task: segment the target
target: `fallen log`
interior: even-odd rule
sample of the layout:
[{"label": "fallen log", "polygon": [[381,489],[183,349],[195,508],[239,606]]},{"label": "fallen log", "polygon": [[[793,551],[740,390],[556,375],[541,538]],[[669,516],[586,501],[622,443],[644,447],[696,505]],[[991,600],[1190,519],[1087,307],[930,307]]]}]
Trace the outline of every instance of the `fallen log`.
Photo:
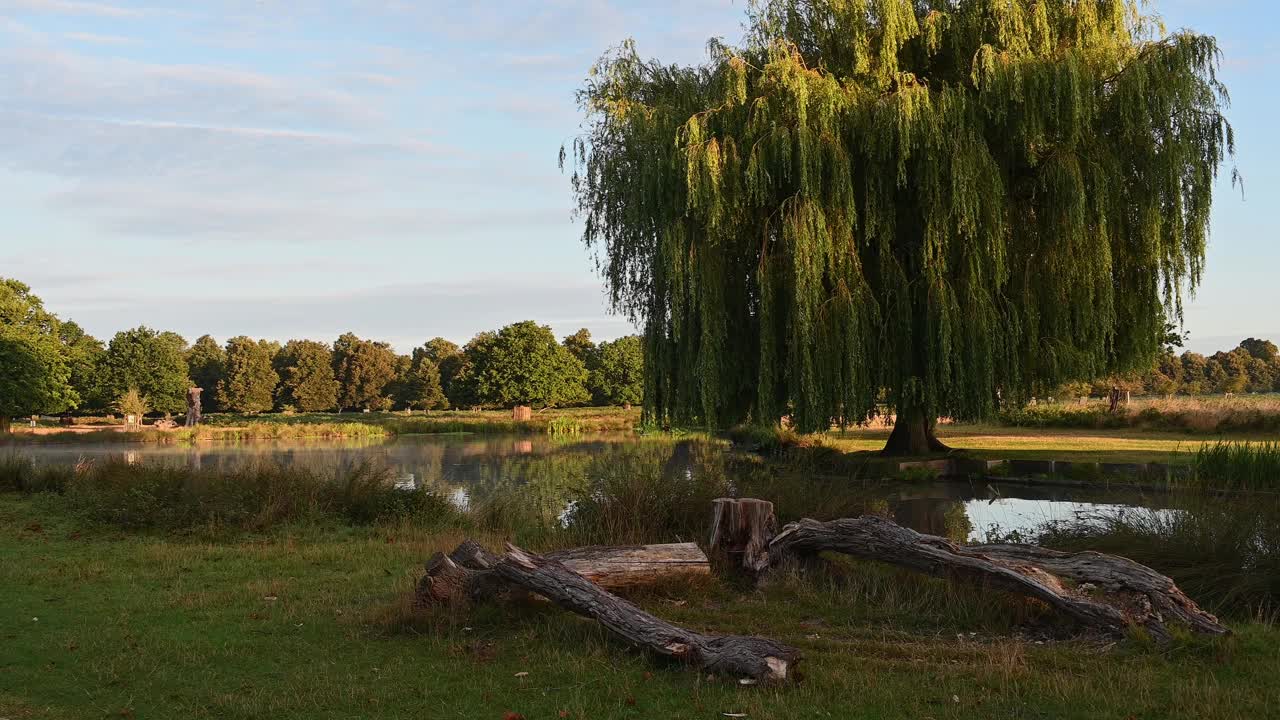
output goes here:
[{"label": "fallen log", "polygon": [[1150,604],[1143,610],[1165,620],[1176,619],[1197,632],[1212,635],[1224,635],[1230,632],[1215,616],[1203,610],[1179,589],[1172,579],[1128,558],[1087,551],[1070,553],[1029,545],[994,544],[969,546],[972,550],[994,559],[1016,563],[1030,563],[1063,578],[1076,582],[1078,587],[1089,585],[1112,595],[1126,594]]},{"label": "fallen log", "polygon": [[[599,546],[576,548],[547,553],[544,557],[555,560],[588,580],[608,590],[625,591],[666,582],[688,582],[710,577],[710,562],[694,542],[631,546]],[[437,604],[457,605],[462,602],[491,599],[505,589],[504,583],[492,571],[500,559],[472,540],[466,540],[449,554],[437,553],[428,560],[425,575],[418,585],[415,602],[419,607]]]},{"label": "fallen log", "polygon": [[749,678],[765,682],[787,681],[800,657],[799,651],[766,638],[751,636],[722,636],[701,634],[669,623],[608,592],[554,559],[536,556],[508,543],[506,553],[492,570],[506,582],[542,596],[574,613],[597,620],[608,631],[632,644],[711,672]]},{"label": "fallen log", "polygon": [[1194,631],[1221,636],[1230,631],[1183,594],[1170,579],[1147,567],[1124,558],[1093,553],[1063,553],[1033,546],[1006,545],[964,546],[936,536],[922,534],[881,517],[865,516],[824,522],[807,519],[787,525],[769,544],[771,562],[775,565],[791,557],[804,557],[828,551],[889,563],[935,577],[952,578],[1036,598],[1085,627],[1113,635],[1123,635],[1133,626],[1143,627],[1159,640],[1171,637],[1165,622],[1174,619],[1184,622]]}]

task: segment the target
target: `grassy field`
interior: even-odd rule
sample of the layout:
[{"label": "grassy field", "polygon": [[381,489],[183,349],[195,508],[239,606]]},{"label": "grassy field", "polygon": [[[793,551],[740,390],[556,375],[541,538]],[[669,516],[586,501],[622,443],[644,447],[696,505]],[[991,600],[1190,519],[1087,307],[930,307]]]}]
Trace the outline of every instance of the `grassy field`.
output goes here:
[{"label": "grassy field", "polygon": [[[978,457],[997,459],[1047,458],[1078,461],[1187,463],[1201,447],[1214,444],[1224,439],[1247,440],[1275,440],[1275,433],[1235,433],[1219,435],[1189,436],[1184,433],[1145,430],[1130,428],[1102,430],[1095,429],[1010,427],[995,425],[963,425],[941,424],[938,428],[938,437],[950,447]],[[881,426],[835,431],[820,437],[822,443],[844,452],[879,452],[888,436],[890,430]]]},{"label": "grassy field", "polygon": [[1039,617],[1029,603],[988,596],[871,565],[846,564],[815,580],[782,579],[763,592],[744,592],[718,585],[639,599],[652,612],[701,630],[768,634],[803,650],[802,682],[782,688],[745,687],[645,657],[607,638],[597,626],[544,604],[486,608],[465,616],[413,614],[405,602],[425,556],[458,542],[461,533],[400,526],[283,525],[264,533],[222,539],[129,532],[88,525],[61,511],[56,496],[2,493],[0,508],[0,715],[6,718],[511,718],[711,718],[739,712],[751,718],[1262,718],[1274,713],[1280,686],[1280,630],[1241,618],[1232,623],[1237,635],[1217,641],[1181,640],[1166,649],[1135,640],[1115,644],[1026,637],[1015,625]]}]

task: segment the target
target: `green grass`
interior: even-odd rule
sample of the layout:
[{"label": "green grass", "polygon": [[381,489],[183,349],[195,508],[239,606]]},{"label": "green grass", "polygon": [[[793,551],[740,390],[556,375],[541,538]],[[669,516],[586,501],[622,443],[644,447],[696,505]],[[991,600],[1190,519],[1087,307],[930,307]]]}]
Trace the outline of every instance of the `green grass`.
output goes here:
[{"label": "green grass", "polygon": [[1183,640],[1164,650],[1134,640],[1111,646],[1084,640],[1038,644],[1015,635],[1010,622],[1035,616],[1035,608],[871,565],[850,564],[817,581],[783,579],[762,593],[742,592],[722,587],[638,599],[653,612],[704,631],[765,633],[801,648],[803,681],[781,688],[748,688],[646,657],[606,637],[598,626],[544,604],[483,608],[468,616],[414,615],[404,602],[426,556],[459,541],[461,534],[394,526],[281,526],[268,533],[217,541],[87,527],[59,511],[54,496],[0,494],[0,696],[0,718],[31,718],[496,718],[515,711],[527,718],[706,718],[739,711],[754,719],[813,717],[864,718],[1262,718],[1274,713],[1280,662],[1280,631],[1262,624],[1235,624],[1236,636],[1217,641]]}]

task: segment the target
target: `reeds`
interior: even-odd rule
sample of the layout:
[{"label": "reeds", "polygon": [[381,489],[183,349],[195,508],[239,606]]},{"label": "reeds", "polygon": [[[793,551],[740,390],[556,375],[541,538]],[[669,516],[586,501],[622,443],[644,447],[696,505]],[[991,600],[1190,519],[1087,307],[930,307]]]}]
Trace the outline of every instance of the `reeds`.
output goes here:
[{"label": "reeds", "polygon": [[1239,442],[1221,441],[1216,443],[1202,445],[1197,452],[1193,461],[1192,485],[1203,489],[1220,490],[1269,491],[1280,490],[1280,442]]}]

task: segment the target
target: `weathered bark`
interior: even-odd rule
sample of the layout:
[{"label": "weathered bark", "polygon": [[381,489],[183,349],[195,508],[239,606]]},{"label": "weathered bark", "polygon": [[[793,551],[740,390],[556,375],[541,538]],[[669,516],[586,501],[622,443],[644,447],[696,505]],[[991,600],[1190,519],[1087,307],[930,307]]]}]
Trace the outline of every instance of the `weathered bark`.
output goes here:
[{"label": "weathered bark", "polygon": [[471,601],[491,599],[505,589],[503,584],[491,570],[499,559],[473,540],[466,540],[447,555],[437,552],[426,562],[426,573],[417,585],[414,604],[420,608],[440,604],[459,606]]},{"label": "weathered bark", "polygon": [[[615,591],[624,591],[665,582],[693,581],[710,576],[710,564],[705,554],[692,542],[659,545],[575,548],[548,553],[545,557],[556,561],[601,587]],[[417,586],[416,603],[421,606],[488,600],[506,590],[505,586],[492,570],[499,559],[472,540],[467,540],[449,554],[436,553],[427,562],[425,575]]]},{"label": "weathered bark", "polygon": [[649,545],[606,547],[586,547],[556,551],[545,555],[607,590],[621,591],[673,581],[693,581],[711,576],[710,563],[705,553],[693,542]]},{"label": "weathered bark", "polygon": [[507,582],[542,596],[573,612],[596,620],[606,629],[629,643],[715,673],[749,677],[761,681],[777,682],[787,680],[800,657],[799,651],[769,639],[751,636],[720,636],[697,633],[669,623],[606,591],[553,559],[530,554],[508,543],[506,555],[494,567],[494,571]]},{"label": "weathered bark", "polygon": [[8,416],[0,416],[0,434],[7,434],[12,432],[11,418]]},{"label": "weathered bark", "polygon": [[[829,551],[889,563],[935,577],[953,578],[1035,598],[1084,626],[1113,635],[1124,635],[1131,626],[1141,626],[1161,640],[1170,637],[1165,620],[1178,619],[1200,633],[1219,635],[1230,633],[1215,617],[1201,610],[1168,578],[1128,559],[1094,553],[1061,553],[1034,546],[962,546],[936,536],[921,534],[880,517],[867,516],[822,522],[807,519],[787,525],[769,544],[772,562]],[[1092,590],[1103,591],[1094,597]]]},{"label": "weathered bark", "polygon": [[1013,563],[1029,563],[1083,586],[1088,584],[1115,597],[1127,595],[1136,599],[1144,612],[1165,620],[1176,619],[1197,632],[1213,635],[1222,635],[1230,633],[1214,615],[1204,611],[1178,588],[1172,579],[1128,558],[1089,551],[1070,553],[1028,545],[995,544],[970,546],[966,548],[996,560]]},{"label": "weathered bark", "polygon": [[943,443],[936,437],[936,418],[929,417],[933,414],[920,409],[907,409],[899,411],[892,431],[881,454],[885,456],[916,456],[948,452],[952,449]]},{"label": "weathered bark", "polygon": [[772,502],[748,498],[719,498],[713,501],[713,514],[709,548],[714,553],[718,552],[726,554],[731,565],[752,574],[758,574],[769,566],[769,541],[777,532],[777,523]]}]

